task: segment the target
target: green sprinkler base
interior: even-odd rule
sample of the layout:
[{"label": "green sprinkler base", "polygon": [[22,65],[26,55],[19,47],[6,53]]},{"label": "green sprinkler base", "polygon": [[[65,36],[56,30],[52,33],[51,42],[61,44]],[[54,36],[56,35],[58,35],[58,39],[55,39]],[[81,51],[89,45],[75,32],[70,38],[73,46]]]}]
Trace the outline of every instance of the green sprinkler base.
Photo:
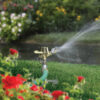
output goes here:
[{"label": "green sprinkler base", "polygon": [[[38,83],[40,83],[42,81],[43,82],[47,79],[48,75],[48,70],[46,68],[43,72],[43,75],[38,79]],[[36,85],[38,85],[36,81],[32,82]]]}]

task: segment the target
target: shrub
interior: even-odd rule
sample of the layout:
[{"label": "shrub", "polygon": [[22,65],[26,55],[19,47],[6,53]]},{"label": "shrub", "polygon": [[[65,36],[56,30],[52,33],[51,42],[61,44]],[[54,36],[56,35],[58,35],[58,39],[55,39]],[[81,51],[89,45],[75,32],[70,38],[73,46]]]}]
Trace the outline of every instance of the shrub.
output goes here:
[{"label": "shrub", "polygon": [[5,11],[1,11],[0,14],[0,20],[1,18],[0,23],[0,35],[1,39],[3,39],[7,41],[16,40],[19,36],[23,34],[24,31],[25,33],[25,29],[26,31],[28,27],[29,27],[27,15],[26,13],[22,13],[18,14],[14,13],[9,14],[9,12]]},{"label": "shrub", "polygon": [[[0,74],[0,81],[1,79],[0,84],[1,82],[0,87],[0,100],[20,100],[18,99],[25,100],[79,100],[79,99],[83,100],[82,98],[83,92],[84,92],[82,88],[85,83],[85,81],[84,77],[82,77],[83,76],[78,76],[77,79],[76,84],[70,87],[67,85],[68,86],[64,88],[67,89],[67,92],[59,90],[54,90],[56,91],[51,92],[40,86],[38,86],[33,83],[29,84],[31,83],[28,83],[26,79],[25,79],[19,74],[17,74],[17,76],[6,75]],[[100,97],[99,96],[95,96],[95,99],[87,99],[90,100],[99,100]],[[81,77],[81,81],[80,80],[79,82],[80,78]],[[26,83],[23,82],[25,82],[26,80]],[[33,86],[30,86],[31,85]]]},{"label": "shrub", "polygon": [[97,16],[98,18],[100,10],[100,3],[99,1],[91,0],[86,1],[80,0],[77,1],[73,0],[33,0],[35,1],[31,0],[13,0],[8,3],[8,2],[4,5],[3,10],[7,10],[10,13],[14,12],[19,13],[26,12],[28,16],[28,17],[32,23],[32,27],[31,27],[28,29],[32,31],[30,32],[31,31],[26,32],[29,34],[29,32],[31,33],[35,31],[36,32],[40,32],[38,33],[44,32],[48,33],[46,32],[63,31],[75,31],[79,30],[82,26],[90,21],[94,21]]}]

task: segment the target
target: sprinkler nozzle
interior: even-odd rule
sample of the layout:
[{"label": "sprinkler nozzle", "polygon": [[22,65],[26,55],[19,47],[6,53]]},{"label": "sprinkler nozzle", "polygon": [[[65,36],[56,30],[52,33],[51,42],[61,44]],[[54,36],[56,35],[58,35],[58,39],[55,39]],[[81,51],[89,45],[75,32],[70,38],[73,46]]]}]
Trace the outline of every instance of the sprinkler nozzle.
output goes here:
[{"label": "sprinkler nozzle", "polygon": [[51,53],[53,54],[57,53],[57,47],[51,49]]},{"label": "sprinkler nozzle", "polygon": [[43,52],[41,51],[35,50],[34,53],[37,54],[43,54]]}]

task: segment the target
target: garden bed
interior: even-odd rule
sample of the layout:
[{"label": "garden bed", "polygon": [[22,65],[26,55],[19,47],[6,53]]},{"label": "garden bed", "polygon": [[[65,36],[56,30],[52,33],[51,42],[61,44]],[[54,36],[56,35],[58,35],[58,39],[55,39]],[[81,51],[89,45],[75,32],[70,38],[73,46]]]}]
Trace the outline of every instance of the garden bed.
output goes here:
[{"label": "garden bed", "polygon": [[[95,65],[77,64],[73,64],[57,62],[48,62],[48,67],[49,75],[47,79],[48,80],[41,80],[42,73],[41,68],[42,67],[39,61],[31,60],[16,60],[18,57],[18,51],[15,49],[10,48],[9,53],[10,54],[6,57],[3,57],[1,53],[0,56],[0,72],[1,86],[0,91],[1,89],[0,95],[1,93],[0,98],[3,98],[3,95],[7,96],[7,98],[15,98],[19,98],[19,93],[22,88],[18,86],[23,85],[24,87],[23,89],[29,92],[29,96],[28,99],[25,99],[26,100],[30,100],[29,98],[33,98],[34,97],[39,96],[40,99],[39,100],[57,100],[59,99],[53,99],[52,96],[54,97],[51,93],[58,93],[55,95],[59,95],[59,91],[61,94],[60,93],[61,98],[59,100],[77,100],[81,99],[83,100],[87,100],[92,98],[94,100],[99,100],[100,86],[99,87],[100,80],[99,76],[100,72],[100,66]],[[46,96],[44,92],[43,93],[44,89],[48,89],[46,90],[46,94],[50,93],[49,96],[51,96],[51,97]],[[36,85],[41,86],[44,88],[43,91],[39,90],[38,89],[41,87],[37,87]],[[28,95],[26,91],[24,95],[24,93],[20,95],[23,96]],[[61,99],[64,95],[65,98],[65,95],[67,99]],[[12,95],[9,94],[10,90],[11,90]],[[41,99],[42,98],[50,98],[48,99]],[[51,91],[47,93],[47,90]],[[69,99],[68,95],[69,96],[72,97]],[[51,79],[52,83],[49,82]],[[33,91],[33,92],[31,91],[32,89]],[[3,100],[5,99],[0,99]],[[55,82],[56,80],[56,84]],[[27,86],[28,84],[28,88]],[[37,90],[35,89],[37,88]],[[13,81],[10,81],[11,80]],[[56,89],[56,92],[55,91]]]},{"label": "garden bed", "polygon": [[[52,91],[55,90],[63,90],[67,87],[64,87],[62,84],[67,82],[68,83],[72,85],[74,82],[76,77],[80,75],[85,77],[86,81],[85,88],[84,86],[84,91],[85,91],[83,96],[83,100],[87,100],[87,98],[94,98],[95,93],[98,92],[99,94],[100,90],[100,84],[99,86],[100,80],[100,76],[99,78],[100,72],[100,66],[93,65],[77,64],[62,63],[54,62],[48,62],[48,67],[49,73],[48,80],[58,80],[58,84],[55,85],[50,83],[48,84],[47,85],[47,89]],[[25,71],[21,69],[25,68],[29,69],[32,74],[34,77],[35,78],[39,78],[42,74],[41,69],[41,65],[40,63],[36,61],[21,60],[17,62],[19,63],[18,64],[16,68],[14,68],[14,74],[18,74],[17,73],[24,75],[22,74],[25,74]]]}]

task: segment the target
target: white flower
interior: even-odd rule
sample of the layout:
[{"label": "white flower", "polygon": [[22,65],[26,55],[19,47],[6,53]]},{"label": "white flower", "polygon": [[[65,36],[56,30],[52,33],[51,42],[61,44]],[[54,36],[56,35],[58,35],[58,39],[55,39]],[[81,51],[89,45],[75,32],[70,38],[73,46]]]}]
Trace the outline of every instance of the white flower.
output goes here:
[{"label": "white flower", "polygon": [[13,14],[11,14],[10,18],[15,20],[19,18],[20,17],[16,16],[13,12]]},{"label": "white flower", "polygon": [[11,20],[14,16],[15,18],[15,13],[12,13],[10,16]]},{"label": "white flower", "polygon": [[6,20],[5,16],[4,18],[3,16],[2,20]]},{"label": "white flower", "polygon": [[12,28],[12,32],[14,33],[15,32],[15,28]]},{"label": "white flower", "polygon": [[20,23],[18,23],[18,26],[21,27],[23,25]]},{"label": "white flower", "polygon": [[38,0],[35,0],[35,2],[38,2]]},{"label": "white flower", "polygon": [[5,11],[3,11],[2,10],[1,15],[5,15]]},{"label": "white flower", "polygon": [[12,33],[16,33],[18,29],[19,28],[15,26],[15,27],[12,28]]},{"label": "white flower", "polygon": [[19,32],[21,32],[23,30],[19,28],[18,31]]},{"label": "white flower", "polygon": [[19,18],[15,16],[13,19],[15,20]]},{"label": "white flower", "polygon": [[2,30],[2,28],[0,28],[0,33]]},{"label": "white flower", "polygon": [[11,20],[12,24],[14,21],[15,20]]},{"label": "white flower", "polygon": [[2,26],[2,27],[6,27],[6,26],[5,22]]},{"label": "white flower", "polygon": [[26,13],[22,13],[22,17],[25,17],[26,15]]},{"label": "white flower", "polygon": [[16,16],[19,18],[22,16],[20,15]]}]

